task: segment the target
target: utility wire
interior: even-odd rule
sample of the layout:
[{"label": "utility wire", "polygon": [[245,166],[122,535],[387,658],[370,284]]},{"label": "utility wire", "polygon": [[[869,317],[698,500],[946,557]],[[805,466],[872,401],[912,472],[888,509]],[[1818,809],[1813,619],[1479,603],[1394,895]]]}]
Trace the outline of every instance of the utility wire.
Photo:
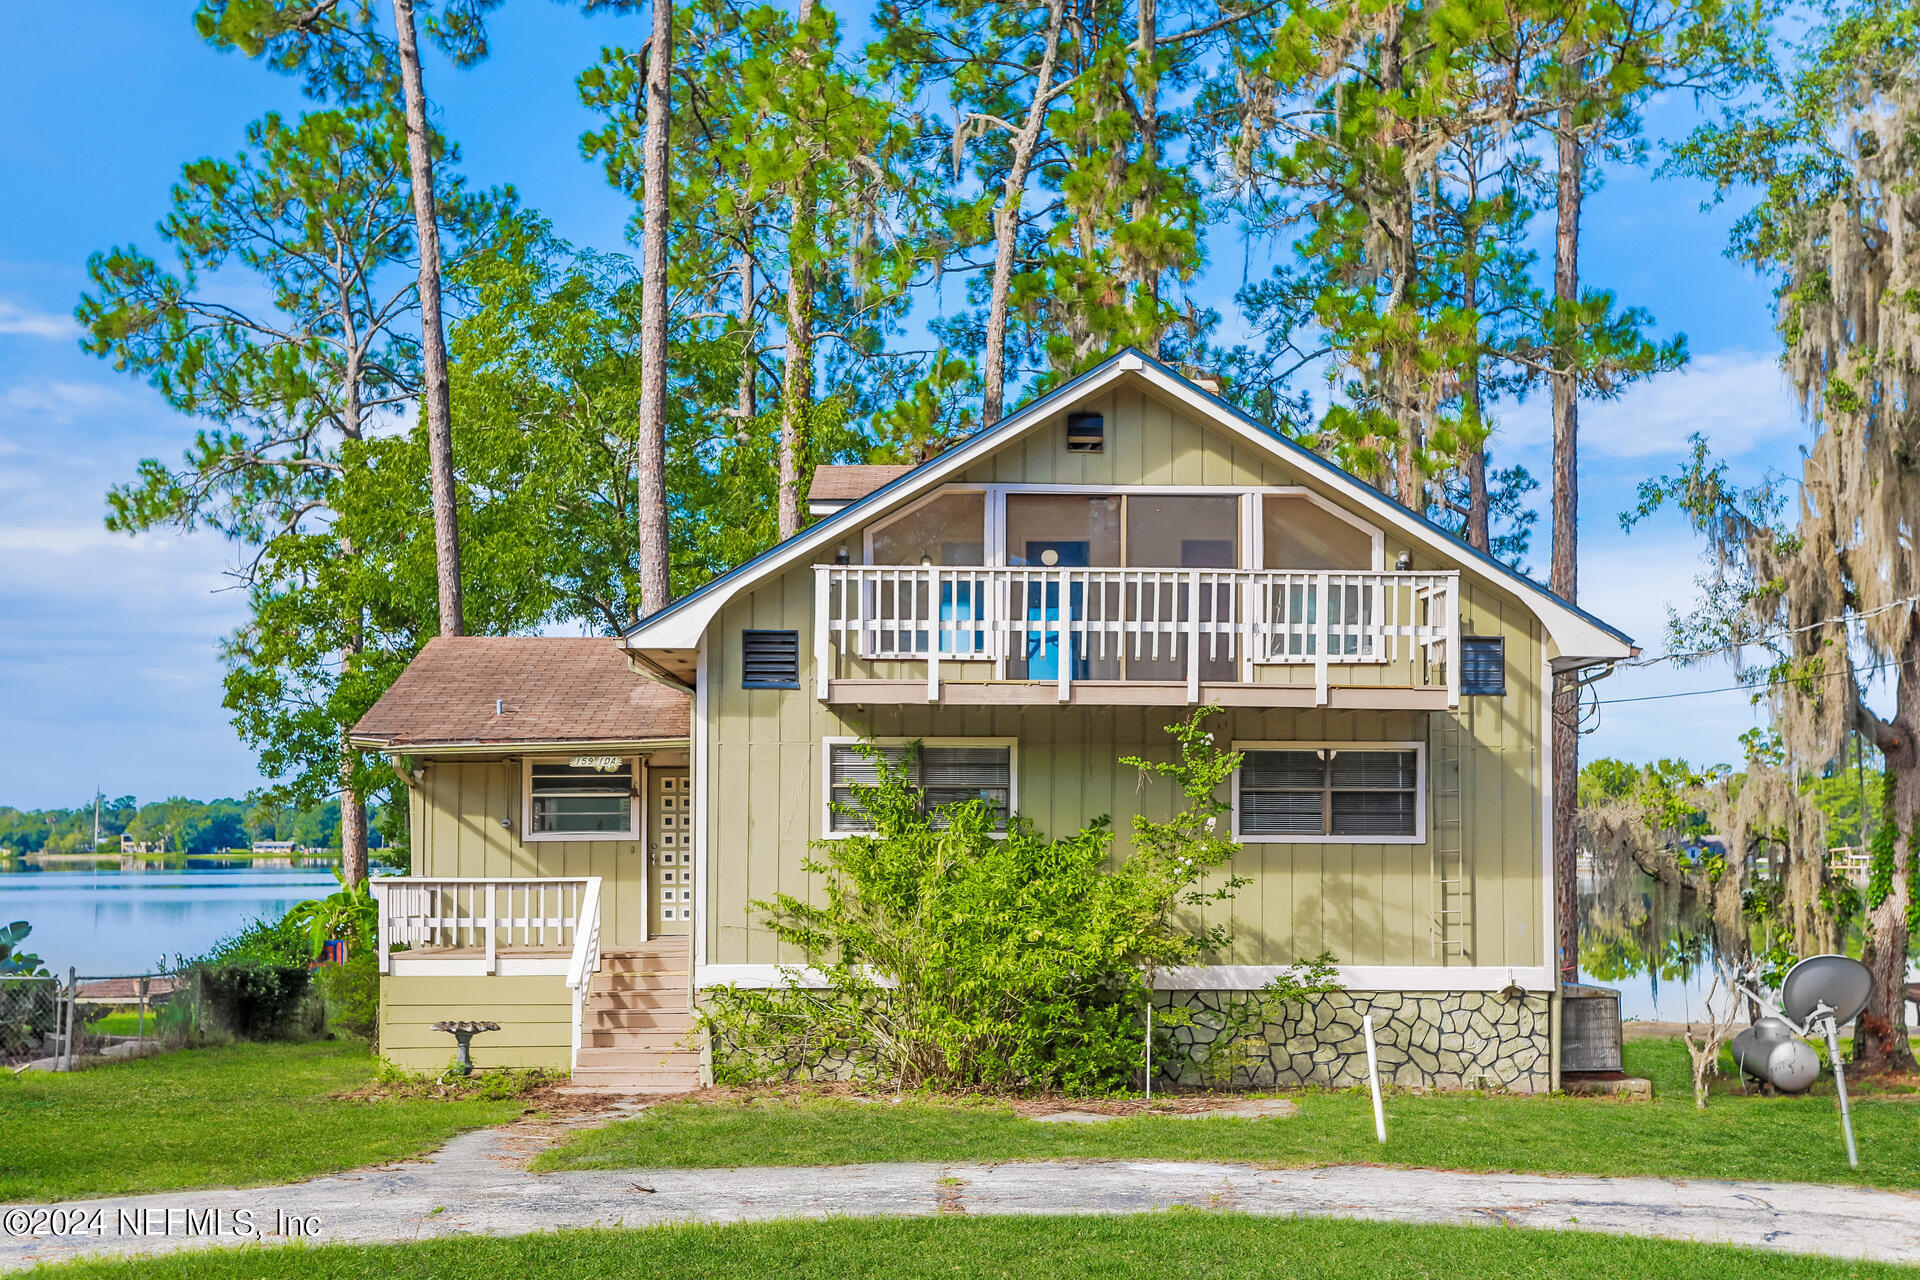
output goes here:
[{"label": "utility wire", "polygon": [[1886,613],[1920,604],[1920,595],[1914,595],[1884,604],[1873,609],[1820,619],[1810,623],[1741,641],[1690,651],[1678,651],[1654,656],[1623,661],[1615,665],[1624,668],[1640,668],[1673,661],[1685,661],[1734,652],[1746,647],[1762,645],[1839,623],[1854,623]]},{"label": "utility wire", "polygon": [[[1699,690],[1684,690],[1671,693],[1596,700],[1595,705],[1617,705],[1711,695],[1735,691],[1751,692],[1799,682],[1803,677],[1785,677],[1763,683],[1728,686]],[[1827,678],[1836,678],[1850,674],[1857,675],[1872,673],[1904,666],[1904,660],[1893,660],[1871,666],[1838,670],[1827,673]]]}]

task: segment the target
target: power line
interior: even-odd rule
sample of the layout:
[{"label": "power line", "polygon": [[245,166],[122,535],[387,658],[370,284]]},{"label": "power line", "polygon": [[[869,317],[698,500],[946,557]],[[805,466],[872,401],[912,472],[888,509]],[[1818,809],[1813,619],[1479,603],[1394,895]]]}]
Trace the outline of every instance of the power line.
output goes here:
[{"label": "power line", "polygon": [[1873,609],[1819,619],[1806,624],[1746,640],[1690,651],[1678,651],[1650,657],[1629,660],[1616,664],[1622,667],[1644,667],[1666,662],[1688,660],[1735,652],[1746,647],[1762,645],[1839,623],[1854,623],[1920,603],[1920,595],[1913,595],[1881,605]]},{"label": "power line", "polygon": [[[1595,705],[1615,705],[1712,695],[1730,692],[1751,692],[1799,682],[1803,677],[1784,677],[1763,683],[1728,686],[1701,690],[1686,690],[1671,693],[1596,700]],[[1826,673],[1829,679],[1850,674],[1856,675],[1872,673],[1902,666],[1905,660],[1894,660],[1872,666],[1847,669]]]}]

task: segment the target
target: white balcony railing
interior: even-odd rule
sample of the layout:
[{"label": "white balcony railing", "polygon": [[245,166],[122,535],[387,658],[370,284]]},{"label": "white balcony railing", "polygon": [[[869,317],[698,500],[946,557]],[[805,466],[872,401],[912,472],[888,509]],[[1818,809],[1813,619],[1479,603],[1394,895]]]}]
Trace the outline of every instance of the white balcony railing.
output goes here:
[{"label": "white balcony railing", "polygon": [[462,952],[484,957],[484,972],[494,973],[501,952],[544,951],[576,958],[582,942],[591,937],[597,950],[598,912],[598,878],[490,879],[399,877],[370,880],[378,907],[378,953],[382,973],[391,972],[393,946],[401,943],[410,951]]},{"label": "white balcony railing", "polygon": [[1324,704],[1335,666],[1381,664],[1402,667],[1405,676],[1378,681],[1446,690],[1450,706],[1458,700],[1459,592],[1458,573],[1136,568],[881,566],[821,565],[815,567],[815,650],[817,695],[827,698],[835,659],[926,662],[929,700],[938,698],[942,662],[993,662],[995,679],[1055,682],[1063,702],[1077,679],[1185,681],[1189,701],[1198,701],[1202,681],[1252,681],[1260,665],[1311,665],[1319,701]]}]

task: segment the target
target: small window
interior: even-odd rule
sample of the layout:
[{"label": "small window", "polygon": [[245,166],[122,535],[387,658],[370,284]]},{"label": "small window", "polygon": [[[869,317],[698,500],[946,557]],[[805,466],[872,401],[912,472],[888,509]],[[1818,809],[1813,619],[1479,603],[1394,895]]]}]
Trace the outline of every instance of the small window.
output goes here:
[{"label": "small window", "polygon": [[1504,651],[1504,638],[1468,636],[1461,639],[1461,671],[1460,692],[1464,695],[1489,696],[1502,696],[1506,693]]},{"label": "small window", "polygon": [[1348,838],[1357,841],[1418,838],[1420,831],[1420,761],[1416,748],[1315,747],[1292,749],[1246,749],[1238,776],[1236,821],[1237,834],[1246,839],[1267,840]]},{"label": "small window", "polygon": [[536,836],[630,837],[634,831],[634,761],[630,758],[581,758],[572,761],[534,762],[529,767],[529,835]]},{"label": "small window", "polygon": [[860,812],[856,787],[879,782],[879,759],[909,771],[909,783],[920,792],[922,810],[936,817],[943,806],[985,799],[999,815],[995,830],[1004,830],[1011,802],[1011,748],[1004,745],[949,745],[937,744],[873,746],[847,742],[829,743],[829,803],[826,830],[831,833],[859,833],[873,829]]},{"label": "small window", "polygon": [[799,689],[798,632],[793,630],[743,630],[742,637],[743,689]]}]

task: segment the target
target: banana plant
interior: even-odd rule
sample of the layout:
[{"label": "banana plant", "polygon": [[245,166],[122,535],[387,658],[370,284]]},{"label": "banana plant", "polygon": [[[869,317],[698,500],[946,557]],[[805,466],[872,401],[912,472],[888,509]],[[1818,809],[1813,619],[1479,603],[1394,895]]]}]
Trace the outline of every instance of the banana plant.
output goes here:
[{"label": "banana plant", "polygon": [[45,976],[47,971],[38,955],[21,950],[21,945],[32,929],[28,921],[20,920],[0,927],[0,975],[13,976]]},{"label": "banana plant", "polygon": [[332,872],[341,888],[325,898],[308,900],[298,903],[288,912],[287,920],[307,935],[314,956],[319,956],[328,940],[342,939],[355,949],[371,943],[377,927],[377,904],[366,881],[351,885],[338,867]]}]

